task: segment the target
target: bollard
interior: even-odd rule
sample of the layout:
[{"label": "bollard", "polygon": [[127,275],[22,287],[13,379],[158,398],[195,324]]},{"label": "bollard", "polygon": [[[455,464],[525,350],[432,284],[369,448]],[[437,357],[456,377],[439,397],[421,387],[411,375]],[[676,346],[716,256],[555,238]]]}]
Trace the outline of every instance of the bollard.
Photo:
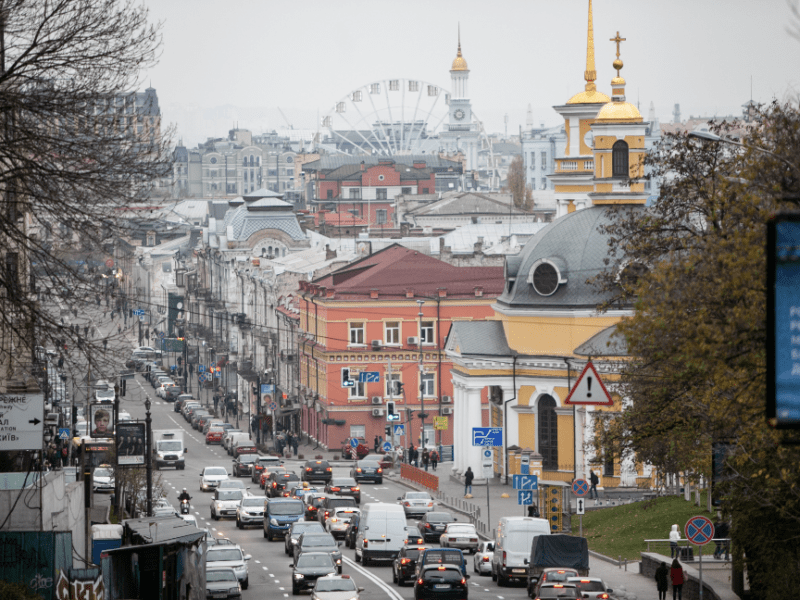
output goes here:
[{"label": "bollard", "polygon": [[628,561],[627,557],[625,560],[625,571],[627,571]]},{"label": "bollard", "polygon": [[620,554],[618,557],[618,568],[621,568],[622,564],[622,558]]}]

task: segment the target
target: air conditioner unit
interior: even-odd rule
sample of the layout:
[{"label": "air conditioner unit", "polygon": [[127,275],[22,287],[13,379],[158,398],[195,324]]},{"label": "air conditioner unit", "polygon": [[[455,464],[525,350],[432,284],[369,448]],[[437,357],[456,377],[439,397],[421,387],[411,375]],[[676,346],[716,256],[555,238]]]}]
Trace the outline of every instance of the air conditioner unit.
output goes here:
[{"label": "air conditioner unit", "polygon": [[451,407],[443,407],[441,410],[442,415],[449,415],[453,414],[453,408]]},{"label": "air conditioner unit", "polygon": [[371,343],[372,348],[375,349],[380,349],[381,347],[381,340],[372,340]]},{"label": "air conditioner unit", "polygon": [[442,404],[450,404],[452,403],[452,399],[450,396],[444,395],[441,399]]},{"label": "air conditioner unit", "polygon": [[372,410],[372,416],[377,417],[383,416],[384,412],[382,408],[375,408],[373,409]]},{"label": "air conditioner unit", "polygon": [[407,345],[411,346],[415,346],[419,345],[419,337],[415,336],[409,336],[407,339]]},{"label": "air conditioner unit", "polygon": [[372,397],[371,401],[373,405],[380,405],[383,403],[381,397],[375,396],[376,397]]}]

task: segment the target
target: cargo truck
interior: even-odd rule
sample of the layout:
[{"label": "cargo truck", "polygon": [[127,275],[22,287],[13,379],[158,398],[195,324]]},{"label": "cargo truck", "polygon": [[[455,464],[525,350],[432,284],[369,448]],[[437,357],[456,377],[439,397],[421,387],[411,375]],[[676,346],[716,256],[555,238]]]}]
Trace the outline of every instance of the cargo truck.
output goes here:
[{"label": "cargo truck", "polygon": [[176,469],[183,470],[185,466],[184,456],[187,451],[184,440],[183,431],[179,430],[153,430],[153,449],[152,447],[153,461],[157,469],[164,467],[175,467]]}]

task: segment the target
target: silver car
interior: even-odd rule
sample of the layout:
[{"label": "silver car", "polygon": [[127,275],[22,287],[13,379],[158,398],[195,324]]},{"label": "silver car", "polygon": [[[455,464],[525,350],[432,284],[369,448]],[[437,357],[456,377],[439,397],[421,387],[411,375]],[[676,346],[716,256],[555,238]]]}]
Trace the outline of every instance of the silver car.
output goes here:
[{"label": "silver car", "polygon": [[488,541],[481,541],[479,544],[478,549],[473,558],[473,568],[474,572],[483,575],[491,575],[492,561],[494,550],[494,542]]},{"label": "silver car", "polygon": [[215,491],[214,496],[210,506],[210,515],[213,520],[218,520],[224,517],[236,517],[239,504],[244,497],[244,491],[233,489],[227,489],[219,490]]},{"label": "silver car", "polygon": [[228,473],[224,467],[205,467],[200,477],[200,491],[213,491],[219,486],[220,482],[229,478]]},{"label": "silver car", "polygon": [[237,545],[215,545],[208,548],[206,554],[206,569],[211,569],[223,567],[227,567],[232,568],[243,589],[247,589],[249,584],[249,577],[247,563],[252,557],[248,554],[244,554],[241,548]]},{"label": "silver car", "polygon": [[237,508],[236,515],[236,526],[241,529],[251,525],[256,525],[261,526],[263,523],[263,518],[266,500],[263,496],[251,496],[249,495],[242,498]]},{"label": "silver car", "polygon": [[360,596],[359,593],[365,588],[357,587],[354,580],[348,575],[342,575],[338,576],[329,576],[318,578],[312,591],[312,600],[359,600]]},{"label": "silver car", "polygon": [[440,546],[444,548],[457,548],[463,550],[468,550],[471,554],[477,552],[479,542],[479,538],[474,525],[467,523],[449,523],[440,537]]},{"label": "silver car", "polygon": [[416,516],[420,516],[432,511],[434,508],[434,499],[426,492],[412,491],[414,492],[407,492],[402,496],[397,498],[402,507],[403,506],[406,517]]}]

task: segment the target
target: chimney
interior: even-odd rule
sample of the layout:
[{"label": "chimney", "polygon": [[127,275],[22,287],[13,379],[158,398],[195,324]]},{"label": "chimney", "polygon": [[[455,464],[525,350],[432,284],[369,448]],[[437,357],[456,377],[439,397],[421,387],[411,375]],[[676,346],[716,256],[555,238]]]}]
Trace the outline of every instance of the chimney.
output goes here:
[{"label": "chimney", "polygon": [[199,243],[201,239],[202,235],[202,229],[198,227],[193,227],[190,231],[189,248],[194,249]]},{"label": "chimney", "polygon": [[483,292],[484,290],[482,286],[475,286],[474,289],[475,297],[481,297],[483,296]]},{"label": "chimney", "polygon": [[334,298],[335,296],[335,289],[326,289],[326,292],[325,297],[328,298]]},{"label": "chimney", "polygon": [[401,223],[400,226],[400,231],[401,237],[408,237],[410,232],[410,225],[407,223]]},{"label": "chimney", "polygon": [[484,238],[482,236],[478,236],[478,240],[474,245],[474,254],[478,255],[482,254],[482,250],[483,242]]},{"label": "chimney", "polygon": [[437,293],[438,291],[438,297],[442,298],[447,297],[447,288],[438,288]]},{"label": "chimney", "polygon": [[414,289],[410,288],[407,288],[405,291],[406,298],[414,298]]},{"label": "chimney", "polygon": [[445,246],[445,242],[444,237],[440,237],[439,240],[439,249],[440,255],[443,251]]},{"label": "chimney", "polygon": [[375,299],[377,299],[379,295],[379,290],[377,289],[371,289],[370,292],[370,298]]},{"label": "chimney", "polygon": [[452,248],[449,246],[443,246],[440,253],[440,260],[447,262],[452,261]]}]

